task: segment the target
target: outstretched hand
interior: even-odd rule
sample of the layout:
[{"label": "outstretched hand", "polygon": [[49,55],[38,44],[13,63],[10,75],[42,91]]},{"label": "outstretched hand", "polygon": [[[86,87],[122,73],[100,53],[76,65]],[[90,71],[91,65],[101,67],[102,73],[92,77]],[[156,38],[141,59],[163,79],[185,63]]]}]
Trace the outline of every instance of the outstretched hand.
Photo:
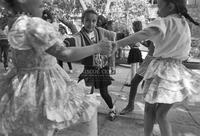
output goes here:
[{"label": "outstretched hand", "polygon": [[109,41],[105,39],[101,41],[97,44],[98,48],[98,52],[103,55],[109,55],[110,56],[112,52],[112,45],[111,41]]}]

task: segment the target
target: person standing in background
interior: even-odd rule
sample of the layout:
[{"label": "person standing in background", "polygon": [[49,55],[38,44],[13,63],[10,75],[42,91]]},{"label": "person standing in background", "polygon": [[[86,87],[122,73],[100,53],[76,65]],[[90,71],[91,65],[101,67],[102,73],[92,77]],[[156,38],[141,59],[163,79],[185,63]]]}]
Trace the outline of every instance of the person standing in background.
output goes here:
[{"label": "person standing in background", "polygon": [[[70,36],[67,36],[67,31],[64,25],[66,25],[67,28],[68,26],[71,31],[73,35],[74,34],[77,32],[78,32],[74,24],[73,24],[69,21],[64,20],[64,18],[59,18],[57,21],[56,18],[53,14],[51,10],[47,9],[45,9],[44,11],[43,9],[42,18],[45,20],[50,23],[52,23],[56,30],[60,32],[61,34],[61,39],[63,39],[63,41],[68,37]],[[69,69],[69,73],[73,73],[72,66],[71,62],[67,62]],[[63,61],[58,59],[57,61],[59,65],[63,68]],[[58,21],[62,22],[60,23],[56,22]]]},{"label": "person standing in background", "polygon": [[[67,33],[67,31],[65,27],[66,26],[64,26],[61,24],[59,24],[59,31],[61,34],[61,38],[63,41],[65,43],[64,40],[65,42],[65,39],[70,37]],[[72,63],[71,62],[67,62],[69,69],[69,73],[73,73]],[[59,60],[58,59],[58,63],[63,69],[63,61]],[[68,48],[68,44],[65,44],[66,48],[67,46]]]},{"label": "person standing in background", "polygon": [[[3,28],[4,27],[0,28],[0,58],[4,65],[5,72],[6,70],[7,72],[9,68],[8,67],[8,61],[9,61],[8,57],[9,47],[10,47],[7,36],[7,32],[5,31],[8,31],[8,26],[6,26]],[[3,56],[3,60],[2,58]]]},{"label": "person standing in background", "polygon": [[[154,45],[152,41],[146,40],[148,41],[143,42],[143,45],[148,48],[148,53],[144,60],[141,64],[137,70],[135,75],[134,76],[131,81],[129,96],[128,103],[126,107],[120,112],[120,115],[124,115],[133,111],[134,109],[135,98],[138,90],[138,87],[140,83],[143,79],[145,73],[148,67],[148,66],[154,58],[153,55],[154,49]],[[143,82],[144,84],[144,81]]]},{"label": "person standing in background", "polygon": [[[130,46],[131,48],[129,52],[128,59],[127,58],[127,63],[131,65],[130,71],[131,75],[130,73],[129,77],[128,81],[129,80],[126,84],[125,82],[125,86],[131,86],[131,82],[136,73],[136,72],[139,67],[140,63],[144,62],[143,61],[141,52],[139,48],[139,47],[141,43],[137,43],[135,44]],[[135,21],[132,23],[132,27],[134,32],[138,32],[138,31],[142,30],[142,22],[140,21]]]},{"label": "person standing in background", "polygon": [[[86,85],[87,86],[91,86],[91,94],[93,93],[94,89],[99,89],[101,97],[102,97],[109,108],[109,112],[108,116],[111,121],[115,119],[116,117],[116,110],[111,97],[108,91],[108,86],[112,84],[113,79],[110,75],[110,67],[113,67],[113,63],[111,63],[113,58],[112,56],[101,55],[99,54],[95,54],[83,59],[82,59],[81,63],[84,65],[84,69],[82,73],[81,73],[79,77],[79,81],[84,80]],[[112,31],[107,30],[101,27],[96,26],[98,18],[98,15],[96,11],[92,9],[86,9],[82,14],[82,18],[81,18],[83,25],[82,29],[76,34],[74,36],[75,41],[76,45],[89,46],[94,43],[97,43],[104,39],[107,39],[111,41],[115,41],[116,37],[116,33]]]}]

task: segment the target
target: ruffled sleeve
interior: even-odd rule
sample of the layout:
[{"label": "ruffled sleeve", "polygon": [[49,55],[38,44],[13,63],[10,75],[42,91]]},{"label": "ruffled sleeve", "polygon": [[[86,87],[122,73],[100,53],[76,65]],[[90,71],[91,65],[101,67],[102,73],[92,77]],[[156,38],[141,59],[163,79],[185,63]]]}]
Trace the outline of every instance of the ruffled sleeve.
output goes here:
[{"label": "ruffled sleeve", "polygon": [[39,18],[31,18],[28,24],[27,25],[27,30],[26,32],[27,40],[34,49],[38,52],[43,52],[49,48],[57,43],[59,43],[61,46],[63,43],[62,39],[59,38],[59,33],[53,25]]},{"label": "ruffled sleeve", "polygon": [[154,35],[152,35],[152,39],[154,36],[158,36],[159,35],[163,37],[165,36],[167,29],[166,23],[165,19],[159,18],[155,20],[148,24],[147,29],[151,29],[149,30],[154,31]]}]

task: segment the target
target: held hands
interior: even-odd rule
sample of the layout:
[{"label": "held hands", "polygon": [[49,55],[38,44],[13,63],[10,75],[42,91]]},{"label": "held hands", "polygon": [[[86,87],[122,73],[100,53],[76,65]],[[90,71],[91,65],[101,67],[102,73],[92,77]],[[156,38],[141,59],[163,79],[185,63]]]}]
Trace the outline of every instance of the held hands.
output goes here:
[{"label": "held hands", "polygon": [[102,55],[106,55],[111,56],[112,55],[117,51],[118,47],[116,42],[109,41],[106,39],[103,40],[97,44],[98,50],[98,52],[102,54]]},{"label": "held hands", "polygon": [[112,45],[111,41],[105,40],[103,40],[98,43],[97,44],[98,53],[103,54],[101,55],[106,55],[111,56],[112,50]]}]

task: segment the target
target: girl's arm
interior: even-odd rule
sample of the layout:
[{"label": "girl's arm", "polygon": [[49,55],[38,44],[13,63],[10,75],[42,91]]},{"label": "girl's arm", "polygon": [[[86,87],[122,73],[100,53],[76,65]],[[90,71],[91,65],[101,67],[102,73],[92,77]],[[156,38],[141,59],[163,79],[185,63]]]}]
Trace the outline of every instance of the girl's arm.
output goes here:
[{"label": "girl's arm", "polygon": [[159,33],[159,30],[152,27],[153,28],[147,28],[138,32],[135,33],[131,35],[120,40],[116,41],[117,48],[124,47],[128,45],[133,45],[139,42],[146,41],[144,40],[150,39],[155,36]]},{"label": "girl's arm", "polygon": [[53,45],[53,46],[46,50],[46,52],[54,56],[60,60],[64,61],[69,62],[77,61],[89,56],[94,55],[92,54],[100,53],[106,55],[112,54],[111,53],[111,43],[107,41],[108,42],[104,41],[105,42],[100,42],[100,43],[89,46],[81,47],[68,47],[68,48],[61,46],[58,44]]}]

